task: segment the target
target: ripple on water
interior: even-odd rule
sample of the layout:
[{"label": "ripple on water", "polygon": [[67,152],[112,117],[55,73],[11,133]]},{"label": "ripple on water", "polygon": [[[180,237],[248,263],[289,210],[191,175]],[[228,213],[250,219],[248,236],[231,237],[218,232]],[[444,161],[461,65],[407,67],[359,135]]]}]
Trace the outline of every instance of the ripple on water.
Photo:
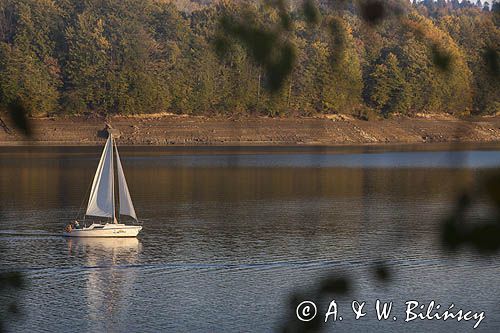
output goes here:
[{"label": "ripple on water", "polygon": [[[202,157],[188,151],[184,157],[144,154],[140,151],[122,154],[124,168],[138,214],[145,227],[138,240],[74,240],[61,237],[59,233],[67,222],[73,220],[93,175],[98,156],[80,154],[78,163],[57,163],[67,155],[40,154],[28,164],[24,156],[0,160],[0,186],[2,270],[20,270],[27,276],[28,284],[21,298],[23,318],[13,323],[15,332],[99,332],[103,331],[178,332],[267,332],[279,327],[285,316],[292,293],[316,290],[322,278],[331,274],[348,274],[354,290],[349,296],[367,300],[388,299],[401,304],[406,298],[429,299],[489,311],[485,331],[500,331],[497,297],[500,293],[498,258],[487,260],[467,251],[452,259],[443,252],[439,243],[439,225],[457,194],[495,165],[500,166],[500,153],[465,152],[465,165],[450,168],[447,152],[362,153],[320,154],[301,150],[299,154],[248,154],[235,159],[228,154]],[[380,323],[378,327],[371,321],[346,321],[345,326],[331,328],[349,331],[405,331],[405,326]],[[373,264],[383,259],[392,272],[390,284],[382,285],[373,278]],[[418,327],[427,332],[455,331],[465,326],[441,326],[431,322]],[[472,214],[485,214],[488,203],[480,203]]]}]

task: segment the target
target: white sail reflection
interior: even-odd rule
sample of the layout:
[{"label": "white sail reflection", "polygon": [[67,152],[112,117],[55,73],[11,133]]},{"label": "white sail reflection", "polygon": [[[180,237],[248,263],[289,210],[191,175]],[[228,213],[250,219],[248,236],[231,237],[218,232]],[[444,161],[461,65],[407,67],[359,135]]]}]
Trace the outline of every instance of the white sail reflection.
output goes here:
[{"label": "white sail reflection", "polygon": [[91,331],[110,331],[108,330],[126,331],[126,327],[120,327],[121,322],[125,323],[127,314],[135,311],[128,308],[130,303],[132,287],[136,282],[136,269],[130,266],[137,264],[139,255],[142,249],[140,241],[136,238],[69,238],[68,243],[69,252],[84,257],[87,268],[85,272],[84,294],[86,299],[84,310],[92,320],[89,324],[94,326],[87,328]]}]

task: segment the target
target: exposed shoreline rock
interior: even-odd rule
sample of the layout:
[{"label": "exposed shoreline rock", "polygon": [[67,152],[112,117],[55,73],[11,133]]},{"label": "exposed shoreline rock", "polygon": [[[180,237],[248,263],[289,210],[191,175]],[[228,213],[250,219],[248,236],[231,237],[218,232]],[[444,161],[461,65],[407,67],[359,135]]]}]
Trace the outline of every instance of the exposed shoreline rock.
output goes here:
[{"label": "exposed shoreline rock", "polygon": [[0,127],[0,145],[32,144],[63,145],[101,145],[106,131],[112,131],[121,145],[182,145],[195,146],[218,145],[224,146],[237,145],[337,145],[454,142],[493,142],[500,141],[500,117],[478,117],[465,120],[453,118],[445,119],[413,118],[401,117],[383,120],[366,121],[345,117],[280,118],[255,117],[235,118],[165,115],[159,116],[151,115],[143,115],[135,117],[124,117],[92,118],[84,117],[32,118],[33,136],[27,139],[9,124],[6,117],[2,117],[11,130],[11,134]]}]

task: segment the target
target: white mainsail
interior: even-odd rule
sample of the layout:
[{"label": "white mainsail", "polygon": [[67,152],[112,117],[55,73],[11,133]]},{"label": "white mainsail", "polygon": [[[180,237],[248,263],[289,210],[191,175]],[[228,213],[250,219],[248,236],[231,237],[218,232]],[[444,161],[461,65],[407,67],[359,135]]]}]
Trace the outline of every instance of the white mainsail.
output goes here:
[{"label": "white mainsail", "polygon": [[[126,225],[117,221],[117,215],[129,215],[137,221],[137,219],[123,171],[122,165],[118,153],[118,149],[110,132],[103,150],[93,181],[87,208],[86,215],[112,218],[112,222],[106,222],[104,225],[100,223],[93,223],[88,227],[81,227],[77,220],[67,225],[66,226],[62,236],[71,237],[136,237],[142,229],[142,226]],[[115,197],[115,179],[114,150],[116,150],[116,159],[119,194],[118,198]],[[119,212],[116,211],[115,198],[121,201]]]},{"label": "white mainsail", "polygon": [[136,220],[137,220],[135,210],[133,205],[124,174],[122,167],[121,162],[116,145],[115,144],[116,154],[116,159],[118,176],[119,198],[119,213],[122,215],[126,215],[130,216]]},{"label": "white mainsail", "polygon": [[97,170],[94,178],[87,208],[86,215],[105,217],[114,217],[114,196],[113,159],[113,144],[111,135],[110,134],[104,148]]}]

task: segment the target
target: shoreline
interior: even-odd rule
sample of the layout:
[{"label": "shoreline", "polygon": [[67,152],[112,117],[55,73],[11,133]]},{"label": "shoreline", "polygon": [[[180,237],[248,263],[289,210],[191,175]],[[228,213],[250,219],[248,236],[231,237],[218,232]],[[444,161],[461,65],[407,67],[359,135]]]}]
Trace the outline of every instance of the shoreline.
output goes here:
[{"label": "shoreline", "polygon": [[500,142],[500,117],[472,117],[468,119],[459,119],[450,117],[430,118],[416,118],[400,117],[388,119],[364,121],[347,116],[331,115],[320,117],[280,118],[253,117],[232,118],[174,115],[163,115],[119,116],[107,118],[86,118],[81,116],[54,118],[29,118],[33,133],[32,137],[26,138],[2,115],[5,122],[11,131],[10,134],[0,127],[0,146],[89,146],[102,145],[107,131],[107,127],[111,127],[121,146],[214,147],[238,147],[242,146],[255,147],[271,146],[302,147],[379,146],[443,143],[493,143]]}]

